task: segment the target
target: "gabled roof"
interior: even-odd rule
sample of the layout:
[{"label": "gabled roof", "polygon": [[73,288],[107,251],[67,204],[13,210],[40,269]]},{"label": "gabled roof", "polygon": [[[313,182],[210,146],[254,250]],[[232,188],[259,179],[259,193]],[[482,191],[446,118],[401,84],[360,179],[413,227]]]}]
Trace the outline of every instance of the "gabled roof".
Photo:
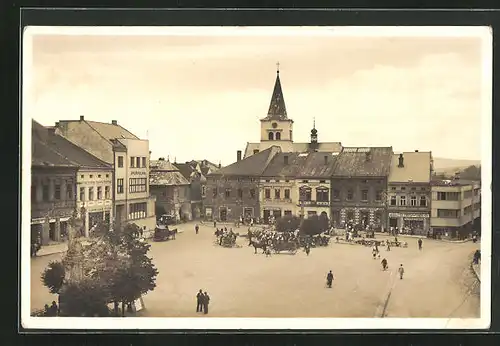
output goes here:
[{"label": "gabled roof", "polygon": [[81,168],[86,168],[111,169],[112,166],[99,159],[71,142],[63,137],[54,133],[52,129],[46,128],[32,119],[32,139],[34,143],[34,149],[32,155],[32,164],[45,166],[50,165],[55,166],[59,165],[66,166],[73,166]]},{"label": "gabled roof", "polygon": [[277,75],[273,92],[269,108],[267,117],[263,118],[266,120],[288,120],[287,115],[280,79],[279,75],[279,71],[277,71]]},{"label": "gabled roof", "polygon": [[388,179],[388,182],[404,182],[427,183],[431,181],[431,161],[432,159],[431,152],[403,152],[403,167],[398,167],[399,163],[399,154],[393,154],[390,172]]},{"label": "gabled roof", "polygon": [[139,139],[138,137],[120,125],[118,124],[112,124],[100,122],[92,121],[85,120],[86,123],[103,137],[107,140],[124,138],[125,139]]},{"label": "gabled roof", "polygon": [[209,174],[209,176],[261,176],[264,171],[268,165],[275,155],[279,153],[281,150],[278,146],[273,146],[267,149],[249,157],[243,159]]},{"label": "gabled roof", "polygon": [[[304,163],[301,167],[297,174],[297,177],[310,178],[330,178],[332,175],[334,170],[337,153],[332,153],[312,152],[307,154],[307,158]],[[299,154],[300,156],[305,154]]]},{"label": "gabled roof", "polygon": [[150,160],[150,185],[178,186],[179,185],[190,185],[189,181],[182,175],[178,168],[172,164],[167,160],[161,159],[159,160]]},{"label": "gabled roof", "polygon": [[341,152],[337,155],[333,171],[333,177],[377,177],[388,176],[392,158],[392,147],[344,147]]},{"label": "gabled roof", "polygon": [[197,172],[196,171],[192,164],[188,163],[176,163],[174,165],[187,180],[190,180],[192,177],[193,173]]},{"label": "gabled roof", "polygon": [[[267,167],[262,174],[263,177],[271,177],[294,178],[302,165],[303,165],[307,157],[299,156],[299,153],[284,152],[275,155]],[[285,157],[287,157],[288,163],[285,162]]]}]

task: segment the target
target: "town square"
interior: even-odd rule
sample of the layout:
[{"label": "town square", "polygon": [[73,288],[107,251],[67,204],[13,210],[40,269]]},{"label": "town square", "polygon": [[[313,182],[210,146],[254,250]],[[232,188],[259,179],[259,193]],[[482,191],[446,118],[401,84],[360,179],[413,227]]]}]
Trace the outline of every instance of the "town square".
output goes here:
[{"label": "town square", "polygon": [[[481,38],[441,37],[404,38],[332,36],[328,33],[315,37],[248,34],[240,37],[203,35],[111,36],[32,35],[34,62],[33,102],[24,134],[31,137],[29,183],[30,225],[22,228],[25,268],[29,268],[29,310],[32,318],[58,317],[323,318],[402,318],[481,319],[481,251],[490,230],[483,227],[483,185],[481,149],[481,67]],[[300,43],[321,57],[308,73],[304,69],[312,60]],[[356,55],[364,49],[373,53]]]}]

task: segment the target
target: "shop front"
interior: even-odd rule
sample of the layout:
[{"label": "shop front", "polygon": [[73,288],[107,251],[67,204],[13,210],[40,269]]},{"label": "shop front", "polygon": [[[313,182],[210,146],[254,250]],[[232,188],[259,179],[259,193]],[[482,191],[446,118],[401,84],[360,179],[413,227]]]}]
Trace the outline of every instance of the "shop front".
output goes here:
[{"label": "shop front", "polygon": [[396,212],[389,212],[389,226],[393,228],[397,228],[401,231],[402,230],[407,230],[410,234],[421,235],[426,235],[430,228],[430,224],[429,223],[430,217],[429,213],[418,213]]}]

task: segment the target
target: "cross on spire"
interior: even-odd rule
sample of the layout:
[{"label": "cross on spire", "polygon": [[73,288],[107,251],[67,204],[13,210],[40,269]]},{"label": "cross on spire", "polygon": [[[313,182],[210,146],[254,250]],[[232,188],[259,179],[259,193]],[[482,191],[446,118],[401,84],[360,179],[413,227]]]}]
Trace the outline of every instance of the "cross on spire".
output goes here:
[{"label": "cross on spire", "polygon": [[276,64],[277,68],[277,72],[279,75],[279,69],[280,63],[278,62]]}]

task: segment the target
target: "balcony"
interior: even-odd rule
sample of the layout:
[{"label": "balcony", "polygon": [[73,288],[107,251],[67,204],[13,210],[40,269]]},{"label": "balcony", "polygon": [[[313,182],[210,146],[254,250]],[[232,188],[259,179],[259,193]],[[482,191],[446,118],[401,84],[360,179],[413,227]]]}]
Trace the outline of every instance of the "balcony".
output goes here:
[{"label": "balcony", "polygon": [[263,200],[263,204],[290,204],[292,203],[292,199],[288,199],[282,198],[284,199],[278,199],[264,198]]}]

